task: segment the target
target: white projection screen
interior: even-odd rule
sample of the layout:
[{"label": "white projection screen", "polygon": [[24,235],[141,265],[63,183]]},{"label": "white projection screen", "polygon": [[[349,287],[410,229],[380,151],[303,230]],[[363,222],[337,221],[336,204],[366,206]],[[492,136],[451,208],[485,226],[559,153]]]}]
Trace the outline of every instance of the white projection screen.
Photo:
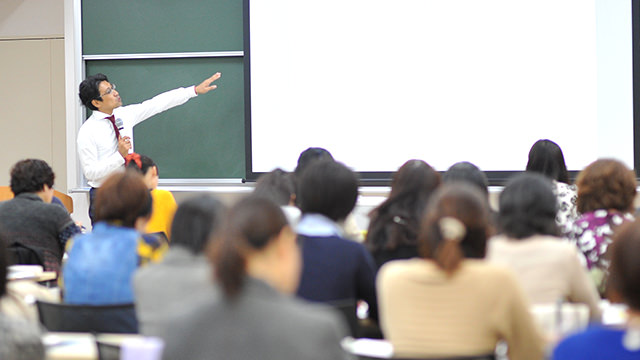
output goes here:
[{"label": "white projection screen", "polygon": [[324,147],[353,170],[386,178],[408,159],[423,159],[441,172],[457,161],[470,161],[492,175],[524,170],[529,149],[537,139],[552,139],[562,147],[569,170],[578,171],[600,157],[614,157],[634,168],[634,129],[632,0],[269,0],[245,0],[245,69],[247,120],[247,178],[278,167],[293,171],[299,153],[309,147]]}]

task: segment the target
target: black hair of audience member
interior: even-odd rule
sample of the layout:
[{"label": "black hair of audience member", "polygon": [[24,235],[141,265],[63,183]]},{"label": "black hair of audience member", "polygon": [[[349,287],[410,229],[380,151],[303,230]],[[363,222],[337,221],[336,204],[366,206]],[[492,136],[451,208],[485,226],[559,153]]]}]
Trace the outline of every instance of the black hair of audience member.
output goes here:
[{"label": "black hair of audience member", "polygon": [[111,175],[101,186],[97,191],[95,209],[95,216],[96,222],[104,221],[131,228],[135,228],[136,221],[141,218],[149,218],[152,210],[152,200],[151,195],[141,175],[137,172],[129,170]]},{"label": "black hair of audience member", "polygon": [[257,196],[268,198],[280,206],[285,206],[290,204],[295,197],[295,188],[292,174],[286,172],[279,168],[276,168],[270,172],[262,175],[257,180],[253,194]]},{"label": "black hair of audience member", "polygon": [[102,81],[106,81],[109,82],[107,76],[101,73],[99,73],[88,77],[80,83],[79,88],[79,96],[81,101],[84,106],[92,110],[97,110],[97,108],[92,104],[92,100],[99,99],[100,97],[99,86]]},{"label": "black hair of audience member", "polygon": [[409,160],[401,166],[392,178],[390,194],[386,200],[370,213],[371,220],[367,234],[366,241],[370,251],[375,252],[379,250],[393,250],[402,245],[417,245],[417,239],[421,219],[428,199],[441,182],[440,174],[428,164],[421,160]]},{"label": "black hair of audience member", "polygon": [[150,168],[157,167],[154,161],[150,158],[148,156],[135,153],[130,153],[125,158],[125,166],[127,169],[131,169],[139,172],[143,175],[147,174]]},{"label": "black hair of audience member", "polygon": [[6,242],[3,235],[0,235],[0,299],[6,294],[7,277],[8,255],[6,247]]},{"label": "black hair of audience member", "polygon": [[344,220],[354,208],[358,195],[358,180],[356,174],[344,165],[340,163],[330,160],[322,160],[314,162],[304,169],[299,178],[297,198],[302,214],[314,213],[323,215],[336,222]]},{"label": "black hair of audience member", "polygon": [[614,233],[612,243],[607,251],[610,255],[611,264],[609,270],[609,276],[607,284],[607,296],[614,302],[622,302],[628,305],[630,309],[636,312],[640,311],[640,274],[640,239],[640,222],[637,218],[635,221],[621,225],[619,229]]},{"label": "black hair of audience member", "polygon": [[188,249],[194,254],[202,253],[210,239],[219,226],[225,210],[225,206],[217,199],[208,195],[191,198],[181,203],[176,211],[172,224],[171,242],[170,246],[181,246]]},{"label": "black hair of audience member", "polygon": [[500,194],[499,203],[498,225],[501,231],[510,238],[523,239],[535,235],[544,235],[559,236],[559,230],[555,220],[557,209],[557,202],[550,179],[540,174],[526,172],[511,179]]},{"label": "black hair of audience member", "polygon": [[576,180],[576,184],[578,188],[577,210],[581,213],[586,213],[601,209],[614,209],[623,212],[632,211],[637,189],[636,191],[637,184],[634,171],[630,169],[620,161],[612,159],[599,159],[590,164],[580,172]]},{"label": "black hair of audience member", "polygon": [[[487,202],[481,191],[474,186],[463,183],[444,184],[432,195],[423,218],[419,237],[420,253],[423,258],[433,260],[444,271],[449,275],[455,272],[464,258],[480,259],[485,257],[487,240],[491,233],[491,227],[489,223],[489,211]],[[458,238],[454,238],[445,236],[445,223],[449,223],[452,218],[458,221],[462,226],[464,231]]]},{"label": "black hair of audience member", "polygon": [[477,186],[487,197],[489,193],[488,188],[488,179],[485,173],[472,163],[464,161],[453,164],[442,176],[442,183],[465,182]]},{"label": "black hair of audience member", "polygon": [[530,151],[528,157],[528,162],[526,166],[526,171],[531,172],[538,172],[556,181],[569,184],[569,177],[565,161],[562,150],[554,141],[543,139],[535,142]]},{"label": "black hair of audience member", "polygon": [[258,252],[263,249],[280,234],[284,227],[288,225],[288,221],[279,206],[266,198],[250,196],[240,200],[230,208],[225,219],[220,232],[214,239],[207,253],[214,267],[214,273],[227,297],[232,298],[242,290],[246,273],[247,258],[251,253]]},{"label": "black hair of audience member", "polygon": [[334,160],[334,159],[330,152],[323,148],[317,147],[310,147],[303,151],[299,156],[296,167],[294,171],[295,175],[299,176],[304,169],[312,163],[319,160]]},{"label": "black hair of audience member", "polygon": [[42,191],[46,184],[49,188],[53,187],[55,176],[53,170],[45,161],[37,159],[28,159],[17,162],[12,168],[10,174],[10,187],[15,196],[16,196],[22,193],[32,193]]}]

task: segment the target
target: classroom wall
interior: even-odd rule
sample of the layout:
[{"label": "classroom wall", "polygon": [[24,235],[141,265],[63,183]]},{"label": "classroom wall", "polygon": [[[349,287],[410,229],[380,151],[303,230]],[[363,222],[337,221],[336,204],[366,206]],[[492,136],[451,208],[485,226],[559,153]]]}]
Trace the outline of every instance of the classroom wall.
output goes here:
[{"label": "classroom wall", "polygon": [[26,158],[39,158],[48,162],[53,168],[56,175],[55,187],[63,193],[67,191],[67,175],[65,95],[64,31],[63,0],[1,0],[0,5],[0,81],[0,141],[4,148],[0,157],[0,185],[9,185],[9,169],[16,161]]}]

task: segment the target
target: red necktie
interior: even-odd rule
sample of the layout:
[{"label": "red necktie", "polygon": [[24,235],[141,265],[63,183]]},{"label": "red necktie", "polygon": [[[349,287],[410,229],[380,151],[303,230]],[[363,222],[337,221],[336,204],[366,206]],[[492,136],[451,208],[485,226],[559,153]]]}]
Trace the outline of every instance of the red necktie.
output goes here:
[{"label": "red necktie", "polygon": [[115,119],[114,115],[110,115],[112,116],[105,118],[109,120],[110,120],[111,123],[115,132],[117,141],[119,138],[120,140],[120,133],[118,128],[115,123]]}]

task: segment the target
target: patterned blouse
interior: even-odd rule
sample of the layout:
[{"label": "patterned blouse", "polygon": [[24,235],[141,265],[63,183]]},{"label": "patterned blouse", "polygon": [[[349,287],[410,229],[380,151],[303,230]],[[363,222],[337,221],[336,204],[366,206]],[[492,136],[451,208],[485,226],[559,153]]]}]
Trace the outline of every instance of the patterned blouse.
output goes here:
[{"label": "patterned blouse", "polygon": [[608,248],[612,241],[611,237],[615,228],[625,222],[634,220],[633,214],[627,213],[623,213],[618,211],[602,209],[586,213],[581,216],[572,224],[567,227],[566,237],[578,246],[579,250],[584,254],[588,269],[598,268],[602,270],[606,273],[609,267],[609,260],[604,256]]},{"label": "patterned blouse", "polygon": [[553,180],[554,185],[553,189],[557,199],[558,209],[556,217],[556,222],[561,229],[574,221],[578,218],[577,205],[577,188],[575,184],[571,185]]}]

